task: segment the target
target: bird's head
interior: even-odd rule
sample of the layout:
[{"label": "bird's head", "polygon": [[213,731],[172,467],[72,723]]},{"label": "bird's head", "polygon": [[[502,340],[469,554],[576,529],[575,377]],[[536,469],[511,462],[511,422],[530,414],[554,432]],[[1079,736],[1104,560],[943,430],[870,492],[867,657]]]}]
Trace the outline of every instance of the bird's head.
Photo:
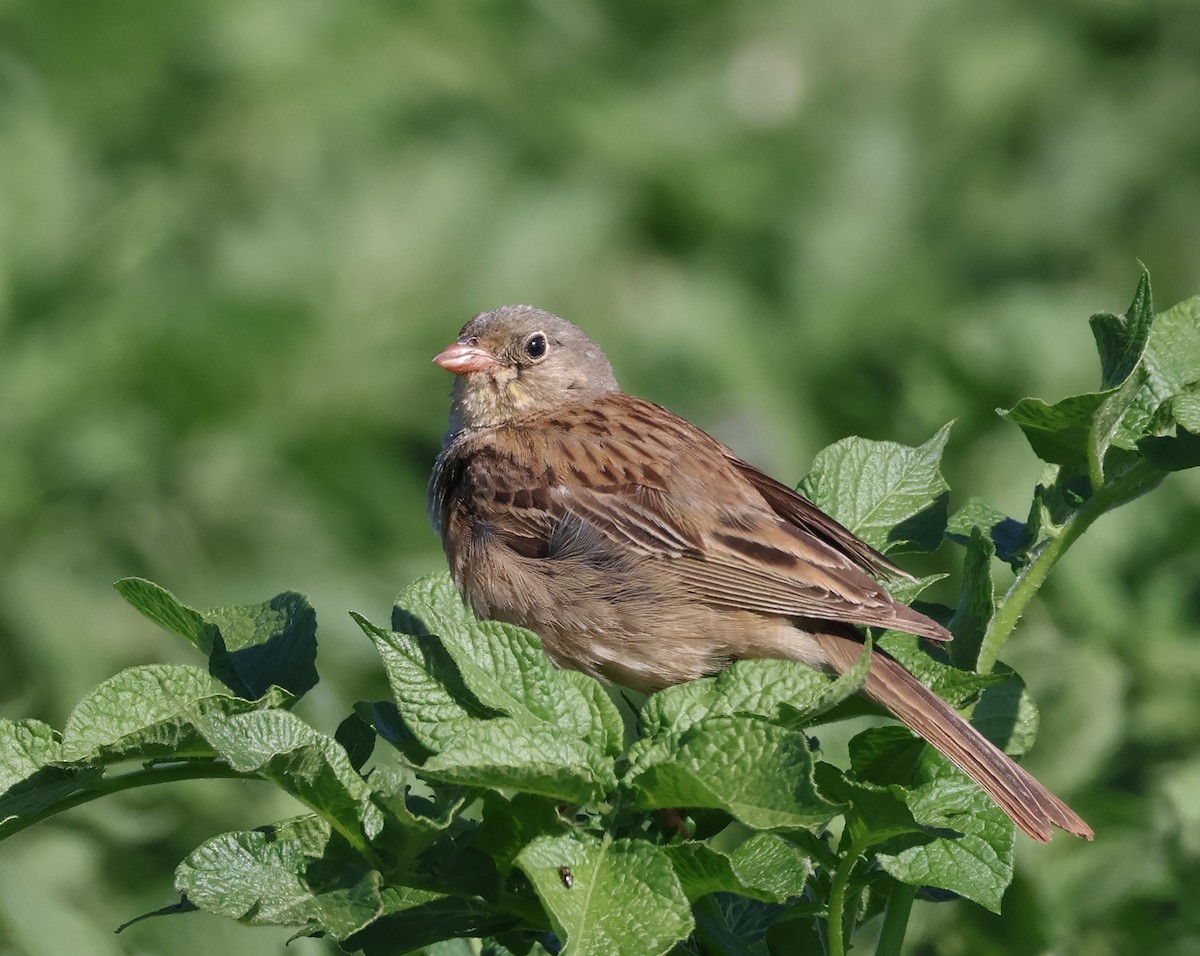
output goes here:
[{"label": "bird's head", "polygon": [[451,433],[466,428],[494,426],[619,390],[613,371],[602,350],[581,329],[561,317],[528,305],[511,305],[477,315],[464,326],[457,340],[432,359],[436,364],[457,375],[452,394]]}]

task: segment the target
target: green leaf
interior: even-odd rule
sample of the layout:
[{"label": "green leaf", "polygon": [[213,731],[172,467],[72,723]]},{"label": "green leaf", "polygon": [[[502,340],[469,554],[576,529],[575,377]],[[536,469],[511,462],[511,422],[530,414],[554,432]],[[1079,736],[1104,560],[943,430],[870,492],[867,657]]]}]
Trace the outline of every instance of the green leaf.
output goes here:
[{"label": "green leaf", "polygon": [[555,674],[563,697],[570,709],[578,707],[579,711],[572,713],[572,720],[564,723],[575,727],[582,737],[598,747],[604,754],[615,758],[623,753],[632,734],[627,726],[620,710],[603,684],[588,675],[578,671],[558,670]]},{"label": "green leaf", "polygon": [[694,924],[690,905],[664,848],[639,840],[602,840],[587,834],[537,837],[518,856],[515,863],[529,878],[563,944],[562,956],[654,956],[667,953],[692,932]]},{"label": "green leaf", "polygon": [[946,528],[949,488],[938,470],[952,422],[946,424],[925,444],[915,447],[850,437],[828,447],[817,454],[811,471],[800,484],[800,491],[877,550],[935,550]]},{"label": "green leaf", "polygon": [[[786,725],[792,727],[807,725],[814,722],[820,723],[823,716],[835,717],[835,709],[852,698],[864,685],[869,673],[871,656],[873,651],[873,639],[869,631],[865,637],[863,651],[853,666],[826,685],[824,694],[812,705],[806,707],[805,702],[788,702],[782,705]],[[853,698],[865,701],[864,697]]]},{"label": "green leaf", "polygon": [[[379,649],[391,682],[402,727],[388,728],[404,749],[408,731],[431,754],[420,761],[421,773],[433,779],[480,787],[513,789],[567,801],[591,802],[617,786],[612,760],[623,749],[624,724],[618,710],[599,684],[586,676],[555,670],[533,634],[510,625],[476,621],[461,610],[461,603],[444,574],[421,580],[402,596],[393,620],[413,633],[387,632],[355,617]],[[428,633],[432,625],[442,630],[445,635]]]},{"label": "green leaf", "polygon": [[1023,398],[1010,409],[997,409],[998,414],[1020,427],[1036,455],[1045,462],[1085,469],[1088,464],[1088,450],[1092,423],[1109,392],[1093,392],[1067,397],[1053,404],[1037,398]]},{"label": "green leaf", "polygon": [[1176,436],[1151,436],[1139,440],[1137,446],[1142,455],[1154,466],[1165,471],[1182,471],[1200,465],[1200,434],[1192,432],[1180,427]]},{"label": "green leaf", "polygon": [[694,901],[712,893],[729,892],[768,902],[781,903],[792,897],[801,895],[812,869],[810,859],[793,844],[773,834],[759,833],[751,836],[729,854],[703,842],[689,841],[665,847],[688,900]]},{"label": "green leaf", "polygon": [[609,756],[617,756],[623,749],[624,726],[618,710],[599,683],[586,675],[557,669],[545,653],[538,635],[513,625],[491,621],[479,622],[467,611],[448,574],[442,573],[418,580],[398,598],[393,615],[393,629],[419,639],[438,637],[454,662],[465,686],[484,707],[527,724],[547,724],[566,734],[595,741]]},{"label": "green leaf", "polygon": [[421,743],[407,725],[392,701],[358,701],[355,705],[355,713],[363,721],[371,726],[376,734],[397,749],[408,764],[419,767],[433,752]]},{"label": "green leaf", "polygon": [[969,542],[973,529],[979,529],[992,543],[997,557],[1016,568],[1025,562],[1029,547],[1033,542],[1029,540],[1030,526],[1006,515],[981,498],[971,497],[963,507],[950,518],[946,535],[964,546]]},{"label": "green leaf", "polygon": [[840,810],[817,793],[812,776],[813,761],[807,735],[754,717],[708,717],[697,722],[682,732],[639,741],[629,751],[629,764],[624,783],[633,792],[634,805],[643,808],[686,807],[723,809],[753,829],[813,828],[824,824]]},{"label": "green leaf", "polygon": [[936,755],[942,766],[937,779],[907,793],[906,800],[915,820],[924,826],[943,831],[953,831],[956,835],[937,837],[912,835],[898,837],[875,851],[882,868],[897,879],[913,885],[938,887],[971,899],[993,912],[999,912],[1003,893],[1012,880],[1015,855],[1015,830],[1012,822],[989,797],[947,760]]},{"label": "green leaf", "polygon": [[206,623],[199,612],[181,603],[172,593],[151,581],[141,578],[132,577],[119,580],[113,586],[128,602],[145,616],[165,629],[185,638],[207,656],[211,653],[213,645],[213,628]]},{"label": "green leaf", "polygon": [[501,622],[477,621],[464,610],[462,602],[447,573],[422,578],[408,588],[398,599],[393,615],[393,629],[417,638],[439,637],[473,695],[488,709],[531,723],[557,720],[566,715],[564,701],[556,695],[555,668],[543,650],[539,639],[532,632]]},{"label": "green leaf", "polygon": [[972,710],[971,723],[991,741],[1010,755],[1019,755],[1028,751],[1036,738],[1039,724],[1038,710],[1023,681],[1017,674],[1003,664],[998,664],[992,678],[1000,678],[997,683],[984,689]]},{"label": "green leaf", "polygon": [[560,836],[569,831],[569,825],[557,811],[555,801],[528,794],[515,794],[511,800],[494,790],[483,794],[482,822],[474,844],[492,857],[499,872],[503,874],[509,870],[521,849],[535,838],[544,835]]},{"label": "green leaf", "polygon": [[60,737],[56,731],[48,725],[34,719],[12,720],[0,719],[0,794],[4,794],[14,786],[48,765],[62,761],[62,749]]},{"label": "green leaf", "polygon": [[994,543],[978,528],[973,528],[969,537],[963,567],[963,577],[956,609],[950,625],[954,638],[949,649],[951,660],[960,668],[974,672],[980,665],[980,654],[995,614],[995,595],[990,563],[995,555]]},{"label": "green leaf", "polygon": [[[697,924],[694,952],[727,956],[775,956],[780,951],[767,942],[770,932],[780,919],[804,909],[809,911],[809,922],[817,911],[811,902],[792,902],[786,906],[768,903],[733,894],[721,894],[703,901],[695,909]],[[799,947],[789,951],[809,956],[827,951],[822,940],[796,930],[797,923],[788,924],[789,942]]]},{"label": "green leaf", "polygon": [[906,727],[894,724],[873,728],[856,735],[849,743],[851,773],[854,779],[885,787],[895,784],[910,786],[923,782],[919,773],[922,759],[928,745]]},{"label": "green leaf", "polygon": [[1102,487],[1112,473],[1118,471],[1110,460],[1110,453],[1134,449],[1137,439],[1149,426],[1153,407],[1145,407],[1146,396],[1142,394],[1147,375],[1145,368],[1139,364],[1124,383],[1106,396],[1098,409],[1089,429],[1087,452],[1088,473],[1094,488]]},{"label": "green leaf", "polygon": [[[1101,356],[1102,381],[1100,390],[1066,398],[1052,406],[1037,399],[1024,399],[1002,415],[1020,425],[1039,458],[1087,473],[1095,488],[1132,467],[1136,459],[1122,453],[1137,451],[1156,467],[1177,471],[1200,463],[1200,451],[1194,438],[1198,418],[1191,394],[1200,378],[1200,298],[1191,299],[1153,317],[1148,275],[1143,274],[1134,299],[1124,316],[1098,314],[1091,321]],[[1137,491],[1147,491],[1152,482]]]},{"label": "green leaf", "polygon": [[[945,573],[935,573],[911,579],[903,578],[894,578],[887,583],[887,590],[896,600],[906,604],[912,604],[927,588],[949,576]],[[934,608],[928,607],[923,611],[931,615],[935,613]]]},{"label": "green leaf", "polygon": [[383,910],[379,872],[370,869],[315,816],[306,816],[259,830],[231,832],[208,840],[189,855],[176,870],[176,887],[189,901],[205,911],[255,925],[282,925],[305,926],[343,940],[374,921]]},{"label": "green leaf", "polygon": [[407,772],[384,764],[373,768],[370,773],[369,781],[374,801],[389,814],[387,823],[398,823],[409,833],[404,839],[407,848],[400,852],[409,852],[418,844],[411,843],[411,831],[415,831],[427,846],[439,834],[451,826],[469,799],[474,799],[474,792],[460,787],[427,785],[421,787],[425,794],[414,792],[414,778]]},{"label": "green leaf", "polygon": [[180,915],[199,911],[199,908],[182,896],[179,901],[132,918],[117,926],[114,932],[118,934],[137,924],[153,918]]},{"label": "green leaf", "polygon": [[99,768],[87,766],[56,766],[64,761],[60,736],[48,725],[32,719],[16,720],[0,720],[0,829],[5,822],[15,818],[29,816],[53,805],[77,790],[100,773]]},{"label": "green leaf", "polygon": [[798,662],[778,659],[755,659],[738,661],[714,676],[669,687],[646,698],[640,713],[643,740],[638,744],[644,748],[652,738],[673,738],[705,718],[720,716],[743,716],[760,717],[792,729],[806,726],[858,691],[865,681],[869,668],[868,652],[847,673],[834,678]]},{"label": "green leaf", "polygon": [[879,785],[852,779],[830,764],[821,761],[816,768],[816,777],[822,792],[846,805],[845,822],[840,852],[861,855],[869,848],[901,835],[927,832],[916,821],[906,803],[906,791],[899,785]]},{"label": "green leaf", "polygon": [[101,683],[80,701],[69,716],[63,731],[61,760],[84,763],[110,762],[130,758],[182,759],[213,755],[213,748],[198,726],[211,714],[230,715],[283,705],[291,699],[278,689],[257,702],[229,695],[224,686],[196,666],[154,664],[132,667]]},{"label": "green leaf", "polygon": [[1091,481],[1084,472],[1048,465],[1043,470],[1035,489],[1027,523],[1025,552],[1026,557],[1036,551],[1042,542],[1059,534],[1063,526],[1075,516],[1079,509],[1092,495]]},{"label": "green leaf", "polygon": [[789,723],[796,723],[804,715],[819,713],[836,703],[840,695],[832,692],[835,682],[823,673],[797,662],[774,659],[740,660],[715,676],[669,687],[647,698],[640,713],[643,737],[648,738],[681,733],[700,721],[710,717],[743,715],[756,716],[778,721],[787,718]]},{"label": "green leaf", "polygon": [[855,777],[885,788],[896,782],[908,787],[890,790],[903,798],[914,821],[927,831],[894,837],[876,850],[878,861],[889,874],[906,883],[939,887],[965,896],[997,912],[1002,894],[1011,881],[1014,862],[1015,830],[1011,821],[981,789],[947,759],[902,727],[876,727],[856,736],[850,743],[851,761]]},{"label": "green leaf", "polygon": [[453,660],[438,637],[421,638],[378,628],[357,614],[351,616],[372,640],[383,661],[403,728],[397,728],[397,733],[410,733],[427,750],[436,752],[455,738],[471,721],[500,715],[479,702],[466,687]]},{"label": "green leaf", "polygon": [[263,603],[198,611],[183,604],[171,593],[150,581],[138,578],[127,578],[116,582],[115,587],[134,607],[157,624],[185,638],[209,658],[210,672],[241,697],[252,700],[262,697],[272,685],[282,687],[297,699],[316,684],[316,616],[306,598],[293,592],[285,592]]},{"label": "green leaf", "polygon": [[1097,486],[1103,482],[1104,458],[1108,448],[1117,437],[1122,421],[1138,403],[1138,393],[1143,379],[1142,360],[1150,338],[1153,320],[1149,276],[1143,273],[1132,303],[1123,317],[1104,312],[1092,316],[1090,322],[1100,355],[1102,384],[1098,390],[1068,397],[1053,404],[1034,398],[1023,399],[1009,410],[999,410],[999,414],[1021,427],[1036,454],[1045,461],[1078,469],[1086,469]]},{"label": "green leaf", "polygon": [[[540,939],[535,939],[531,931],[519,929],[498,934],[482,941],[482,956],[553,956],[552,951],[542,944],[558,944],[552,933],[539,934]],[[473,948],[469,956],[478,956]],[[431,952],[430,956],[442,956]],[[553,947],[557,951],[557,945]]]},{"label": "green leaf", "polygon": [[344,941],[343,949],[349,952],[361,952],[366,956],[394,956],[401,952],[413,952],[442,940],[485,937],[501,933],[518,925],[515,917],[497,912],[479,900],[405,886],[385,887],[382,892],[383,914],[369,925]]},{"label": "green leaf", "polygon": [[334,739],[345,750],[353,768],[360,772],[373,753],[378,736],[372,723],[355,711],[342,720],[335,732]]},{"label": "green leaf", "polygon": [[1174,395],[1170,404],[1170,414],[1175,423],[1194,434],[1200,434],[1200,383],[1191,383],[1186,389]]},{"label": "green leaf", "polygon": [[276,709],[288,697],[277,688],[257,703],[220,693],[220,685],[200,669],[171,665],[148,665],[129,669],[103,683],[79,703],[67,722],[58,759],[86,763],[134,758],[183,759],[191,757],[221,757],[234,771],[271,780],[323,815],[360,847],[381,830],[383,818],[371,801],[372,793],[338,742],[318,732],[290,712]]},{"label": "green leaf", "polygon": [[506,717],[473,722],[466,726],[436,754],[421,764],[421,774],[434,779],[493,789],[512,789],[574,803],[588,803],[601,798],[617,785],[612,760],[603,757],[592,744],[546,725],[532,725]]},{"label": "green leaf", "polygon": [[[459,938],[439,941],[423,947],[420,956],[479,956],[478,944],[474,940]],[[490,947],[484,950],[490,956],[504,956],[504,954],[493,952]],[[538,946],[539,955],[544,954],[548,955],[542,947]]]},{"label": "green leaf", "polygon": [[1192,383],[1162,403],[1154,417],[1163,423],[1154,434],[1139,438],[1135,441],[1137,449],[1151,464],[1166,471],[1180,471],[1200,465],[1200,384]]},{"label": "green leaf", "polygon": [[1149,273],[1143,270],[1132,302],[1123,317],[1108,312],[1092,315],[1089,321],[1097,346],[1101,363],[1101,390],[1113,389],[1127,379],[1141,359],[1149,339],[1153,318],[1152,297]]},{"label": "green leaf", "polygon": [[[239,718],[265,718],[263,709],[305,725],[284,711],[271,710],[291,701],[285,692],[276,688],[257,702],[231,696],[220,683],[198,668],[159,664],[129,668],[98,686],[80,701],[67,720],[61,740],[43,725],[24,723],[3,726],[13,732],[0,738],[0,751],[7,747],[12,755],[13,770],[32,769],[31,775],[6,787],[0,799],[0,819],[31,814],[59,802],[103,773],[104,765],[132,759],[178,761],[235,756],[221,745],[226,726]],[[33,769],[34,759],[52,759],[57,766]],[[257,768],[242,766],[230,759],[232,769],[249,773]],[[344,761],[345,752],[333,745]],[[352,826],[358,828],[357,814]]]},{"label": "green leaf", "polygon": [[812,914],[800,911],[793,915],[789,911],[777,919],[768,930],[766,936],[769,956],[810,956],[815,953],[822,953],[826,951],[827,937],[819,920],[813,918]]},{"label": "green leaf", "polygon": [[361,851],[381,831],[384,821],[382,813],[372,800],[372,789],[354,769],[347,754],[332,738],[320,733],[289,711],[266,710],[257,712],[207,716],[198,725],[207,741],[235,770],[270,780],[311,808],[317,811]]},{"label": "green leaf", "polygon": [[279,686],[298,698],[317,684],[316,657],[317,651],[315,611],[304,596],[295,592],[284,592],[262,603],[240,606],[210,608],[201,612],[207,624],[215,628],[214,644],[210,662],[210,671],[242,697],[258,700],[272,686]]},{"label": "green leaf", "polygon": [[1135,441],[1146,434],[1146,424],[1153,419],[1153,415],[1167,400],[1180,396],[1182,401],[1178,408],[1172,405],[1173,419],[1193,431],[1199,431],[1198,423],[1190,411],[1200,377],[1200,297],[1193,297],[1155,316],[1142,364],[1145,374],[1140,384],[1140,392],[1132,401],[1137,412],[1123,430],[1123,447],[1132,447]]},{"label": "green leaf", "polygon": [[[778,706],[778,722],[791,729],[797,729],[835,722],[867,714],[876,715],[882,712],[877,705],[856,693],[863,687],[869,672],[873,638],[868,630],[864,643],[864,651],[852,667],[844,673],[831,680],[827,678],[823,688],[817,688],[818,692],[815,697],[799,697],[782,701]],[[787,666],[806,669],[805,665],[792,662],[784,662]]]}]

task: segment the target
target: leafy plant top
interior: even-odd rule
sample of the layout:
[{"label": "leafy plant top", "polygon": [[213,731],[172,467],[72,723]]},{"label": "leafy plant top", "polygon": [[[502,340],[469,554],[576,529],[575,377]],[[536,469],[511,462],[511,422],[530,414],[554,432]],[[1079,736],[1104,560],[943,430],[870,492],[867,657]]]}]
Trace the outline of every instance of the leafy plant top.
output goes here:
[{"label": "leafy plant top", "polygon": [[[258,605],[195,610],[148,580],[125,579],[116,587],[134,607],[199,650],[205,666],[147,665],[123,671],[86,695],[59,731],[36,720],[0,721],[0,839],[104,794],[183,779],[226,776],[279,786],[308,809],[300,816],[210,838],[178,865],[172,914],[201,909],[248,923],[291,926],[372,956],[410,952],[444,940],[478,938],[494,954],[844,953],[857,926],[883,912],[879,953],[898,953],[913,898],[964,897],[996,912],[1013,875],[1015,835],[1010,820],[959,771],[900,726],[873,727],[852,738],[844,767],[826,760],[812,729],[869,708],[857,695],[871,658],[836,680],[786,661],[740,661],[718,675],[635,700],[582,674],[555,669],[529,631],[471,618],[445,574],[419,580],[401,595],[386,627],[352,616],[379,655],[392,691],[389,700],[360,701],[331,736],[303,721],[291,708],[316,682],[316,616],[305,598],[289,592]],[[1011,754],[1027,751],[1036,736],[1037,710],[1016,674],[996,664],[1000,650],[1051,568],[1096,517],[1160,485],[1170,472],[1200,465],[1200,298],[1154,316],[1145,275],[1127,313],[1091,318],[1102,370],[1097,390],[1051,403],[1027,398],[1000,414],[1020,427],[1045,466],[1024,520],[1012,519],[976,498],[949,515],[949,490],[938,468],[949,425],[917,448],[848,438],[821,453],[800,487],[816,503],[881,550],[934,550],[946,537],[964,547],[962,583],[955,607],[922,606],[956,634],[948,654],[898,632],[874,634],[867,643],[898,658]],[[991,575],[994,556],[1017,572],[1010,588],[998,595]],[[905,585],[909,602],[941,576]]]}]

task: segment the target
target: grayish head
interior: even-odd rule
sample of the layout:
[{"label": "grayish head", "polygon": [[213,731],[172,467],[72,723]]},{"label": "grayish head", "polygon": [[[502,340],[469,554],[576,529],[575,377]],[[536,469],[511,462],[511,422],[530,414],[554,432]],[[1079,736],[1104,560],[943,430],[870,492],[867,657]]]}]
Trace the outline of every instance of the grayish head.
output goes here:
[{"label": "grayish head", "polygon": [[452,394],[451,434],[465,428],[493,426],[619,390],[612,368],[600,347],[575,325],[554,314],[526,305],[510,305],[476,315],[463,327],[457,341],[438,354],[433,361],[457,376]]}]

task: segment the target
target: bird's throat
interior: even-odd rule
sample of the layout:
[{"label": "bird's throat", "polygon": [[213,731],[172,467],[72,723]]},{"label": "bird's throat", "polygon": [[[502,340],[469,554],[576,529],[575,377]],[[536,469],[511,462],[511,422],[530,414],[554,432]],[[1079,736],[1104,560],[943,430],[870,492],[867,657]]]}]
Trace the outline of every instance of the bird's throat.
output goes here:
[{"label": "bird's throat", "polygon": [[489,427],[514,420],[536,410],[537,404],[534,397],[521,381],[517,369],[498,368],[462,376],[456,380],[453,392],[452,427],[461,428]]}]

